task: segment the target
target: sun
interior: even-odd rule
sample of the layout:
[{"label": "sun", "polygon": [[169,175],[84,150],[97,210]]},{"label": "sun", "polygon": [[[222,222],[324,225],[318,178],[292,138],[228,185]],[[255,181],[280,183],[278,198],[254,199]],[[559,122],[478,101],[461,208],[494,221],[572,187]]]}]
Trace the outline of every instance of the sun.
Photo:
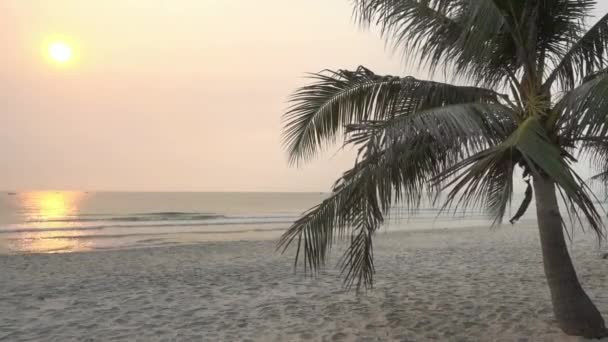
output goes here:
[{"label": "sun", "polygon": [[73,54],[72,49],[69,44],[60,41],[56,41],[51,43],[48,47],[48,55],[51,60],[58,63],[63,64],[68,63],[71,59]]}]

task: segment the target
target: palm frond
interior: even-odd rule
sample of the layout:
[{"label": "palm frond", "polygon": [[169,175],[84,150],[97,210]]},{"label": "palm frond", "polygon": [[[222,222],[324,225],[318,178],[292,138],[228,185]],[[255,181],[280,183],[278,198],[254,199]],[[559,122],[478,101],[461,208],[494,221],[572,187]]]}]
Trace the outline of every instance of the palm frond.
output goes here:
[{"label": "palm frond", "polygon": [[317,206],[309,210],[284,233],[279,242],[278,247],[284,250],[297,239],[298,248],[295,263],[303,260],[304,270],[314,273],[324,266],[329,253],[336,237],[341,238],[351,236],[350,245],[342,258],[342,271],[346,276],[345,285],[351,286],[356,280],[357,287],[362,286],[368,287],[372,285],[373,273],[371,236],[383,220],[382,208],[392,197],[390,189],[378,189],[387,185],[387,181],[377,182],[382,178],[390,179],[391,173],[378,168],[379,163],[373,163],[369,161],[363,161],[344,174],[334,188],[332,195]]},{"label": "palm frond", "polygon": [[446,187],[452,187],[441,210],[477,207],[482,207],[492,218],[495,224],[502,223],[507,207],[510,203],[513,187],[513,178],[514,168],[520,156],[512,146],[501,144],[476,154],[451,167],[438,177],[436,181],[444,181],[451,177],[456,177]]},{"label": "palm frond", "polygon": [[586,31],[585,23],[590,16],[596,4],[594,0],[547,0],[540,3],[541,8],[538,23],[538,31],[539,37],[538,44],[539,54],[543,54],[548,61],[544,61],[545,64],[551,63],[552,66],[557,66]]},{"label": "palm frond", "polygon": [[354,0],[355,16],[360,23],[364,25],[374,24],[380,27],[383,36],[388,40],[392,40],[392,45],[405,51],[413,51],[420,59],[421,64],[427,61],[434,67],[451,52],[460,38],[464,33],[464,27],[458,18],[462,15],[460,6],[454,2],[427,1],[407,0],[402,1],[372,0]]},{"label": "palm frond", "polygon": [[588,223],[599,236],[603,236],[603,224],[598,211],[593,202],[594,196],[584,181],[575,173],[562,156],[562,151],[547,136],[544,128],[539,117],[534,116],[528,118],[510,137],[501,144],[471,157],[449,169],[441,177],[445,177],[459,173],[461,174],[451,183],[454,187],[448,196],[447,206],[452,205],[456,198],[460,198],[455,206],[471,206],[486,202],[494,205],[487,210],[498,209],[495,213],[495,218],[498,223],[504,214],[504,208],[507,198],[501,196],[499,191],[494,197],[488,190],[492,184],[500,184],[493,187],[508,191],[507,176],[512,170],[513,165],[523,162],[533,175],[542,177],[546,176],[550,177],[562,191],[570,205],[580,210]]},{"label": "palm frond", "polygon": [[586,83],[600,77],[608,75],[608,68],[603,68],[585,76],[583,79],[583,83]]},{"label": "palm frond", "polygon": [[579,140],[581,148],[581,153],[585,155],[596,174],[591,177],[591,181],[599,181],[605,185],[608,184],[608,136],[599,136],[597,137],[588,137],[583,140]]},{"label": "palm frond", "polygon": [[526,212],[528,209],[533,197],[533,191],[532,186],[530,183],[530,179],[524,180],[527,184],[523,199],[518,209],[514,215],[509,221],[512,224],[516,223]]},{"label": "palm frond", "polygon": [[354,232],[351,236],[349,245],[347,249],[344,253],[339,262],[344,278],[344,284],[347,289],[356,286],[358,292],[363,285],[367,288],[373,286],[373,276],[375,272],[373,254],[373,234],[376,228],[361,223],[354,228]]},{"label": "palm frond", "polygon": [[439,107],[433,107],[409,113],[398,115],[391,119],[380,121],[370,121],[347,126],[349,137],[348,143],[356,144],[362,141],[368,141],[372,135],[381,135],[390,143],[396,140],[414,135],[423,130],[428,134],[439,141],[448,136],[446,140],[452,143],[458,140],[472,144],[478,149],[493,145],[505,138],[514,130],[516,125],[514,119],[513,110],[499,103],[492,103],[475,102],[451,104]]},{"label": "palm frond", "polygon": [[291,164],[308,160],[320,150],[337,139],[345,125],[370,120],[383,120],[399,114],[407,113],[425,108],[462,102],[483,101],[496,101],[500,95],[493,91],[476,87],[457,86],[443,83],[420,80],[410,77],[379,76],[362,66],[355,71],[328,71],[311,76],[315,82],[296,91],[291,99],[292,105],[284,117],[285,123],[283,138]]},{"label": "palm frond", "polygon": [[555,182],[558,188],[562,189],[566,198],[570,201],[572,205],[578,207],[585,215],[591,225],[597,232],[601,232],[601,219],[591,199],[592,196],[588,193],[584,183],[572,169],[563,157],[563,151],[554,143],[548,137],[539,117],[530,117],[514,134],[513,139],[510,139],[510,143],[514,145],[521,153],[527,167],[530,169],[532,174],[538,177],[548,176]]},{"label": "palm frond", "polygon": [[358,21],[366,25],[370,24],[380,26],[382,34],[395,48],[403,51],[409,63],[416,59],[421,66],[427,66],[432,72],[441,67],[443,71],[488,87],[505,81],[509,73],[517,70],[513,41],[510,28],[501,9],[496,5],[495,0],[484,1],[474,0],[434,0],[430,1],[410,0],[355,0],[355,15]]},{"label": "palm frond", "polygon": [[574,146],[575,142],[579,141],[583,141],[590,137],[605,137],[608,133],[608,74],[598,74],[578,87],[566,93],[556,104],[554,108],[555,113],[560,115],[556,123],[559,135],[566,145]]},{"label": "palm frond", "polygon": [[394,201],[398,201],[412,207],[417,207],[421,199],[419,194],[423,192],[430,177],[439,172],[442,164],[434,158],[440,158],[445,151],[438,151],[438,145],[430,144],[421,136],[415,143],[404,143],[401,148],[375,152],[373,148],[366,149],[361,158],[352,169],[346,172],[335,185],[331,195],[320,204],[309,210],[284,233],[278,243],[278,247],[284,250],[297,240],[296,266],[299,261],[303,262],[305,271],[317,272],[325,264],[332,245],[338,239],[349,237],[350,245],[341,259],[342,272],[346,276],[344,285],[371,286],[373,277],[373,265],[371,236],[384,220],[384,215]]},{"label": "palm frond", "polygon": [[547,78],[544,85],[545,89],[550,89],[556,79],[559,81],[561,89],[566,90],[574,88],[577,82],[607,66],[608,48],[608,14],[598,20],[598,22],[576,41],[573,43]]},{"label": "palm frond", "polygon": [[305,270],[315,271],[324,265],[335,238],[351,237],[350,244],[341,260],[346,285],[371,286],[373,269],[372,248],[371,239],[375,230],[382,224],[385,214],[395,202],[413,210],[420,206],[421,194],[426,192],[432,199],[441,187],[433,185],[430,181],[448,167],[486,146],[495,142],[484,135],[490,131],[506,131],[515,127],[507,108],[497,104],[472,103],[439,107],[418,111],[382,122],[366,122],[350,127],[348,131],[352,139],[348,142],[359,146],[359,158],[353,169],[346,172],[336,184],[330,197],[303,215],[280,239],[279,246],[285,248],[297,240],[299,254],[295,257],[297,262],[302,257]]}]

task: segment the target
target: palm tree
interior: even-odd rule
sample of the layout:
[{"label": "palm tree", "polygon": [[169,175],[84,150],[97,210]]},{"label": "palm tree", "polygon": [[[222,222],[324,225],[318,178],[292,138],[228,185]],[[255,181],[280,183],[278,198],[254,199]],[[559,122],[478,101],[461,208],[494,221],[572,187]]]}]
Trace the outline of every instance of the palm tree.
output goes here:
[{"label": "palm tree", "polygon": [[[354,71],[328,70],[311,75],[312,83],[299,89],[291,97],[291,107],[285,115],[284,142],[292,165],[307,161],[340,137],[359,152],[355,164],[336,182],[329,197],[305,213],[284,234],[278,244],[283,249],[293,243],[297,243],[296,264],[302,260],[305,268],[314,272],[323,266],[333,243],[343,237],[349,243],[341,262],[346,287],[372,286],[374,273],[372,237],[395,202],[415,211],[426,196],[445,199],[444,209],[479,207],[485,209],[497,225],[501,223],[512,197],[515,169],[522,169],[524,176],[532,178],[544,266],[557,322],[564,333],[589,337],[607,336],[607,331],[600,313],[581,287],[569,255],[563,231],[566,224],[587,224],[602,238],[604,226],[592,192],[583,179],[572,168],[581,156],[593,161],[603,174],[608,173],[608,14],[589,27],[590,14],[596,3],[591,0],[353,0],[356,20],[363,25],[377,25],[386,39],[403,52],[408,63],[416,62],[434,75],[440,72],[453,84],[416,79],[412,77],[381,76],[361,66]],[[566,204],[568,221],[561,217],[558,196]]]}]

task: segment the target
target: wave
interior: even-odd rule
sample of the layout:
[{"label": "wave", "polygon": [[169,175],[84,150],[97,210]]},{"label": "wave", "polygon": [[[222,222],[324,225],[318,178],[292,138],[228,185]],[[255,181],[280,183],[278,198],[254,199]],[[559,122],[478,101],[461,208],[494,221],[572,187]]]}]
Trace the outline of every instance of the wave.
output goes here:
[{"label": "wave", "polygon": [[106,227],[101,226],[96,227],[68,227],[46,228],[27,228],[5,229],[0,229],[0,234],[24,233],[44,232],[63,231],[80,231],[97,230],[101,230]]},{"label": "wave", "polygon": [[285,219],[270,219],[267,217],[257,217],[253,218],[233,218],[224,220],[209,222],[211,221],[187,222],[179,222],[155,224],[104,224],[92,226],[78,226],[56,227],[42,227],[38,228],[32,227],[21,227],[4,229],[0,228],[0,234],[29,233],[63,231],[80,231],[101,230],[113,228],[161,228],[176,227],[174,228],[185,227],[214,226],[239,225],[252,225],[256,224],[260,225],[269,224],[290,224],[294,222],[295,218]]},{"label": "wave", "polygon": [[[71,235],[60,235],[39,237],[23,238],[12,238],[7,240],[53,240],[76,239],[112,239],[130,237],[161,236],[187,234],[199,235],[220,234],[232,234],[251,233],[262,232],[285,231],[286,227],[281,228],[257,229],[227,230],[203,231],[182,231],[160,232],[152,233],[154,232],[136,233],[114,234],[93,234]],[[157,240],[159,239],[149,239],[149,241]]]},{"label": "wave", "polygon": [[46,222],[53,223],[67,223],[90,222],[104,221],[123,222],[130,222],[147,221],[151,222],[158,221],[182,221],[205,220],[223,218],[227,216],[217,214],[201,213],[175,212],[159,212],[157,213],[153,213],[131,214],[115,216],[111,214],[87,214],[69,217],[45,219],[37,219],[29,220],[28,223],[42,223]]},{"label": "wave", "polygon": [[[25,222],[21,224],[15,224],[8,226],[0,226],[0,235],[23,233],[64,232],[92,231],[117,228],[127,229],[140,228],[157,229],[161,230],[167,228],[173,230],[183,227],[196,227],[245,225],[291,224],[300,217],[300,213],[282,213],[251,215],[234,215],[228,216],[214,213],[192,212],[174,212],[169,211],[165,212],[138,213],[134,214],[81,214],[77,216]],[[389,213],[386,218],[386,224],[419,222],[420,223],[460,220],[476,221],[487,220],[486,216],[473,213],[463,216],[457,214],[437,215],[436,209],[424,209],[420,213],[412,215],[396,210]]]}]

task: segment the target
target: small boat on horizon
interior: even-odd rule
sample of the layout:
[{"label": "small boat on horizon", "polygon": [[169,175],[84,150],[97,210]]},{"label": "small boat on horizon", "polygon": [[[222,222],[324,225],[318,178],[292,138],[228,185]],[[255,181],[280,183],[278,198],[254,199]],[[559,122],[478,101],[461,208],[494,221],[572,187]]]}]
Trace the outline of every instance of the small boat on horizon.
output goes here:
[{"label": "small boat on horizon", "polygon": [[7,195],[11,196],[12,195],[17,195],[17,193],[15,192],[7,192]]}]

